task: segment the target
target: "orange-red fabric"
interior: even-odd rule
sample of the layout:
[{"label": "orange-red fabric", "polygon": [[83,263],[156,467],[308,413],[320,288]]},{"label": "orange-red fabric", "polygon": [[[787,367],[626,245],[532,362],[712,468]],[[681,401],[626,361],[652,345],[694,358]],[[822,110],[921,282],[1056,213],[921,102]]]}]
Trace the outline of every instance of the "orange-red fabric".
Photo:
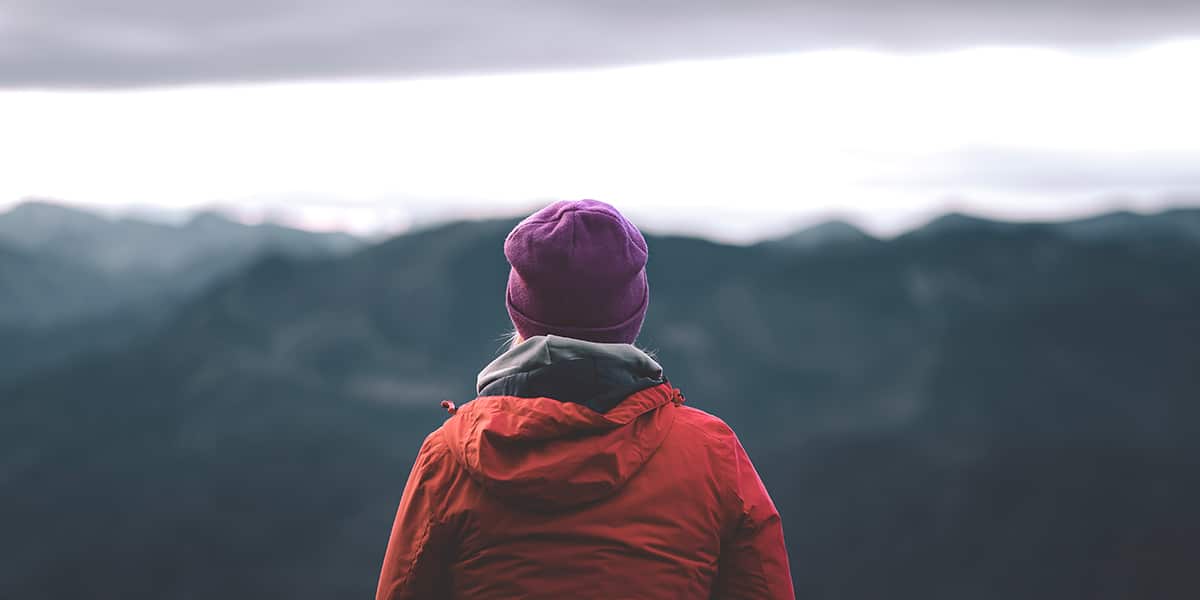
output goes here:
[{"label": "orange-red fabric", "polygon": [[742,446],[728,426],[714,416],[682,405],[682,396],[667,383],[638,392],[605,414],[577,404],[547,398],[481,397],[459,408],[445,424],[426,438],[408,480],[389,541],[376,600],[428,598],[496,598],[559,599],[686,598],[789,599],[794,597],[779,516]]}]

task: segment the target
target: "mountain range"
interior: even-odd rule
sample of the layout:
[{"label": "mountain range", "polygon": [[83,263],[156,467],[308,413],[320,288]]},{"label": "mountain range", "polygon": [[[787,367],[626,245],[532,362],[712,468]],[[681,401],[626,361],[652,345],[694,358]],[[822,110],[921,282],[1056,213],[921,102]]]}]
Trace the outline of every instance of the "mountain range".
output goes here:
[{"label": "mountain range", "polygon": [[0,348],[21,348],[20,358],[0,367],[0,379],[30,368],[53,365],[81,353],[119,346],[137,334],[156,325],[182,303],[221,278],[242,269],[266,254],[275,253],[299,258],[344,255],[364,244],[343,233],[316,233],[269,224],[248,226],[211,212],[200,213],[178,226],[132,218],[109,218],[84,210],[41,201],[28,201],[0,214],[0,326]]},{"label": "mountain range", "polygon": [[[751,246],[731,246],[685,237],[649,237],[651,306],[640,344],[653,352],[692,406],[717,414],[739,432],[783,515],[799,598],[1190,598],[1200,594],[1200,512],[1200,445],[1194,433],[1200,418],[1200,210],[1181,209],[1150,215],[1119,213],[1065,223],[1005,223],[952,214],[894,239],[880,240],[840,223]],[[324,598],[370,595],[396,503],[420,440],[446,417],[439,400],[469,401],[475,373],[500,351],[505,333],[503,238],[515,221],[454,222],[346,253],[265,254],[212,280],[121,344],[14,374],[0,386],[0,492],[0,598]],[[22,245],[19,260],[64,260]],[[21,352],[0,346],[5,363]]]},{"label": "mountain range", "polygon": [[342,232],[320,233],[290,228],[271,223],[247,225],[212,211],[196,213],[186,221],[177,225],[129,217],[108,218],[86,210],[43,201],[26,201],[0,215],[0,238],[13,246],[38,254],[86,264],[104,272],[115,273],[135,272],[139,273],[156,272],[178,274],[192,268],[210,272],[235,258],[251,252],[270,250],[298,256],[348,253],[363,244],[356,238]]}]

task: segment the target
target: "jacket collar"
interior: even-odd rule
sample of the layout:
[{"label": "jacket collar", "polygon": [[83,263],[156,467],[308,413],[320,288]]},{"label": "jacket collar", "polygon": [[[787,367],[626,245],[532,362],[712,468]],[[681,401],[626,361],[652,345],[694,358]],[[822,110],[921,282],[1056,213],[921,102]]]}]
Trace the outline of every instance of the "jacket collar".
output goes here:
[{"label": "jacket collar", "polygon": [[598,343],[551,335],[533,337],[510,349],[483,369],[477,378],[477,390],[480,396],[544,397],[581,404],[601,413],[606,412],[634,393],[665,382],[662,367],[646,353],[629,344]]}]

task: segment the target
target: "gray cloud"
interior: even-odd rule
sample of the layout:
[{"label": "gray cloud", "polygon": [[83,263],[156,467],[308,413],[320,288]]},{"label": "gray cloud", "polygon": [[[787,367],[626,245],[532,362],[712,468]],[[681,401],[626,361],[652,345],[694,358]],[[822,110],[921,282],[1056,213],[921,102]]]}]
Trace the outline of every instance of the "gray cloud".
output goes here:
[{"label": "gray cloud", "polygon": [[1026,44],[1097,48],[1200,35],[1200,2],[1189,0],[1129,0],[995,1],[921,0],[901,4],[892,0],[798,1],[766,0],[445,0],[421,3],[397,0],[0,0],[0,87],[117,87],[189,83],[384,76],[411,76],[606,65],[843,47],[925,50],[985,44]]}]

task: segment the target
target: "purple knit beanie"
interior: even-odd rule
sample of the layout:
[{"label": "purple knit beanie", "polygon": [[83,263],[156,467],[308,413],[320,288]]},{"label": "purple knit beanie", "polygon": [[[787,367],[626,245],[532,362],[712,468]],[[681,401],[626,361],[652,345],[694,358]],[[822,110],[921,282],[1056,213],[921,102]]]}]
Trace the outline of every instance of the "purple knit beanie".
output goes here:
[{"label": "purple knit beanie", "polygon": [[593,200],[555,202],[520,222],[505,239],[504,252],[511,266],[507,288],[506,309],[522,338],[550,334],[603,343],[633,343],[639,333],[648,307],[649,293],[645,267],[648,255],[646,242],[639,230],[610,205]]}]

